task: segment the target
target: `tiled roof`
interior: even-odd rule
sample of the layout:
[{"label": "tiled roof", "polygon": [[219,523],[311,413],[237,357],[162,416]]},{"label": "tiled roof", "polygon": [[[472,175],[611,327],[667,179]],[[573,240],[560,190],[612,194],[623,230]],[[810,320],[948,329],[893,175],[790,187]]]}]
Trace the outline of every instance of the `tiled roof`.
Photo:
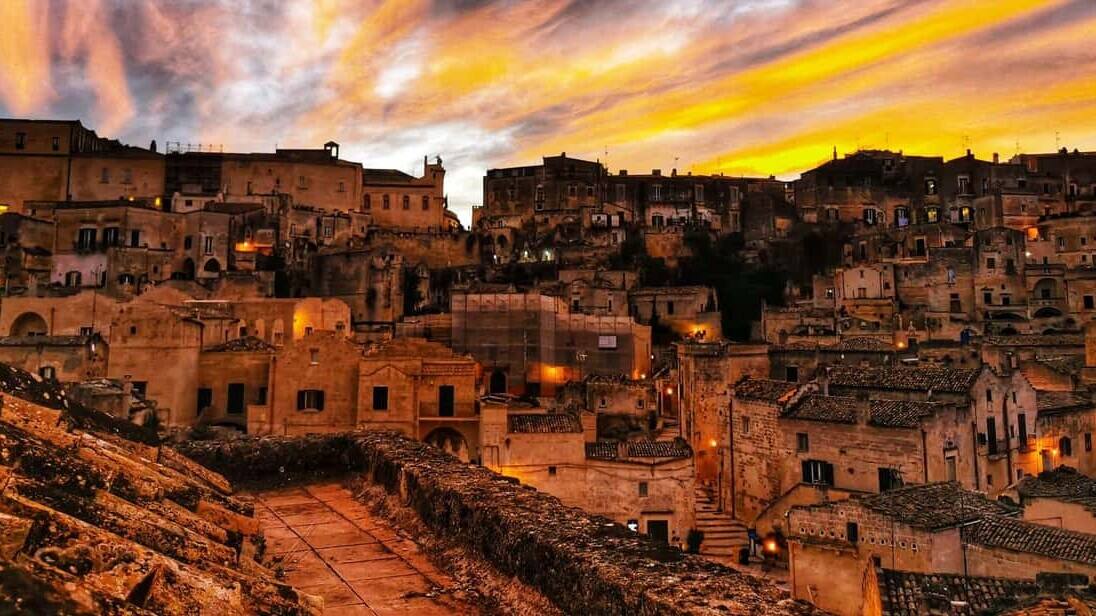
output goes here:
[{"label": "tiled roof", "polygon": [[1069,467],[1062,466],[1052,471],[1045,471],[1036,476],[1025,477],[1017,486],[1017,490],[1021,498],[1051,498],[1078,504],[1096,514],[1096,480],[1084,475]]},{"label": "tiled roof", "polygon": [[[943,574],[900,571],[883,569],[877,572],[883,616],[920,616],[925,613],[927,596],[940,597],[962,611],[950,612],[959,615],[991,613],[990,609],[999,606],[1002,602],[1023,596],[1034,596],[1041,590],[1034,581],[991,577],[973,577],[956,574]],[[957,602],[966,603],[960,609]]]},{"label": "tiled roof", "polygon": [[874,366],[870,367],[846,366],[834,366],[828,369],[831,386],[885,390],[908,391],[932,391],[955,393],[965,393],[970,390],[978,376],[980,371],[976,369],[958,369],[939,367]]},{"label": "tiled roof", "polygon": [[996,515],[985,516],[979,523],[965,527],[963,535],[967,542],[987,547],[1040,555],[1059,560],[1065,560],[1089,564],[1096,563],[1096,534],[1083,533]]},{"label": "tiled roof", "polygon": [[894,346],[891,344],[876,338],[860,336],[844,339],[834,344],[824,348],[824,350],[839,351],[894,351]]},{"label": "tiled roof", "polygon": [[0,337],[0,346],[51,346],[55,347],[74,346],[83,346],[89,343],[93,338],[92,336],[70,335],[52,335],[48,336],[10,336]]},{"label": "tiled roof", "polygon": [[1016,512],[1003,503],[991,500],[979,493],[963,489],[957,482],[939,482],[927,484],[920,484],[856,498],[856,502],[876,512],[893,518],[899,522],[917,528],[932,530],[952,527],[991,515],[1008,515]]},{"label": "tiled roof", "polygon": [[610,460],[633,458],[687,458],[692,455],[692,451],[688,444],[681,439],[663,441],[654,441],[650,440],[621,442],[599,441],[585,444],[586,457],[591,459]]},{"label": "tiled roof", "polygon": [[1039,358],[1037,362],[1058,373],[1071,376],[1080,374],[1084,366],[1085,360],[1084,355],[1067,355]]},{"label": "tiled roof", "polygon": [[1071,392],[1053,391],[1037,391],[1037,408],[1040,413],[1052,413],[1092,407],[1094,402],[1085,397]]},{"label": "tiled roof", "polygon": [[667,441],[632,441],[628,442],[626,449],[628,457],[677,458],[684,458],[692,456],[692,450],[685,441],[676,439]]},{"label": "tiled roof", "polygon": [[734,384],[734,394],[736,398],[774,402],[795,391],[799,385],[793,382],[754,378],[748,378]]},{"label": "tiled roof", "polygon": [[508,417],[509,433],[581,433],[583,429],[580,420],[576,416],[566,413],[551,413],[547,414],[513,414]]},{"label": "tiled roof", "polygon": [[983,339],[984,343],[999,346],[1084,346],[1084,334],[1031,334],[1029,335],[997,336],[988,336]]},{"label": "tiled roof", "polygon": [[826,396],[818,394],[810,394],[803,397],[783,413],[782,417],[790,419],[850,424],[857,424],[857,400],[853,398],[836,396]]},{"label": "tiled roof", "polygon": [[922,419],[932,415],[945,406],[940,403],[906,400],[871,400],[869,424],[882,427],[907,428],[914,428],[919,426]]},{"label": "tiled roof", "polygon": [[254,336],[244,336],[206,349],[207,352],[252,352],[275,351],[274,346]]},{"label": "tiled roof", "polygon": [[632,290],[630,294],[634,296],[661,295],[701,294],[705,294],[710,291],[708,287],[700,286],[667,286],[665,287],[643,287]]}]

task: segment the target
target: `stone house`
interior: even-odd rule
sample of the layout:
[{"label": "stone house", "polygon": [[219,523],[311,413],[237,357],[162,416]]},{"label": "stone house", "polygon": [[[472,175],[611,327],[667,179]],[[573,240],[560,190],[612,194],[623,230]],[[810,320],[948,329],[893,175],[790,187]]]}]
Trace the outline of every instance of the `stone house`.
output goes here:
[{"label": "stone house", "polygon": [[425,157],[423,163],[424,174],[420,177],[415,177],[398,170],[388,169],[362,169],[362,210],[370,215],[372,226],[393,229],[419,229],[448,230],[447,205],[444,188],[445,170],[439,157],[432,165]]},{"label": "stone house", "polygon": [[38,375],[45,379],[67,382],[103,377],[106,373],[109,352],[107,343],[98,334],[82,335],[40,335],[17,337],[0,337],[0,362]]},{"label": "stone house", "polygon": [[718,340],[722,338],[721,319],[716,295],[714,289],[700,286],[685,286],[683,287],[645,287],[633,289],[628,293],[629,313],[640,323],[646,325],[661,324],[680,336],[697,338],[703,340]]},{"label": "stone house", "polygon": [[246,431],[248,427],[249,406],[266,406],[269,387],[268,381],[272,356],[276,351],[276,347],[254,336],[247,335],[204,349],[200,352],[196,396],[197,423],[201,425],[233,426]]},{"label": "stone house", "polygon": [[1083,392],[1055,391],[1038,391],[1037,395],[1038,409],[1037,432],[1041,471],[1049,471],[1064,465],[1077,469],[1084,474],[1096,474],[1096,453],[1093,442],[1096,437],[1096,404],[1089,394]]},{"label": "stone house", "polygon": [[1016,498],[1023,508],[1023,520],[1075,531],[1090,533],[1096,533],[1096,479],[1087,476],[1068,466],[1061,466],[1056,469],[1045,471],[1036,476],[1026,477],[1015,485]]},{"label": "stone house", "polygon": [[1024,475],[1037,473],[1040,469],[1036,438],[1037,407],[1035,390],[1019,370],[997,372],[988,367],[977,369],[962,369],[937,366],[914,367],[900,366],[861,367],[833,366],[819,380],[831,394],[851,396],[860,399],[880,398],[902,400],[947,402],[967,410],[968,421],[973,422],[976,455],[970,467],[972,478],[957,478],[966,485],[993,493],[1001,490]]},{"label": "stone house", "polygon": [[848,599],[865,596],[859,591],[865,566],[921,573],[996,577],[1033,580],[1041,572],[1074,573],[1089,576],[1096,574],[1096,534],[1072,531],[1017,519],[1018,511],[1005,504],[964,489],[954,483],[944,482],[914,486],[870,496],[858,496],[839,502],[793,508],[789,515],[789,555],[793,597],[809,600],[817,606],[841,614],[860,614],[859,607]]},{"label": "stone house", "polygon": [[483,407],[484,466],[555,496],[568,505],[579,507],[590,513],[607,517],[667,543],[675,537],[681,542],[694,525],[694,475],[691,449],[681,441],[656,441],[646,440],[623,442],[596,441],[585,427],[585,417],[564,413],[548,413],[524,409],[513,412],[507,404],[485,403]]}]

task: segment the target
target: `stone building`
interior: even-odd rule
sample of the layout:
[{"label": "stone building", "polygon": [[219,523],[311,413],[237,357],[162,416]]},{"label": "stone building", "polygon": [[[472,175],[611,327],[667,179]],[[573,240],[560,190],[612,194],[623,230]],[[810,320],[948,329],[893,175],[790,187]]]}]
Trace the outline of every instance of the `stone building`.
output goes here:
[{"label": "stone building", "polygon": [[465,461],[481,459],[479,397],[481,376],[478,364],[467,355],[459,355],[440,343],[414,338],[396,338],[366,352],[360,360],[356,424],[358,428],[396,430],[420,440],[431,443]]},{"label": "stone building", "polygon": [[86,201],[132,199],[160,200],[164,193],[164,157],[155,151],[124,145],[115,140],[103,138],[77,121],[8,119],[0,119],[0,204],[16,212],[24,212],[28,201]]},{"label": "stone building", "polygon": [[728,477],[732,492],[732,510],[737,517],[766,530],[781,523],[789,506],[845,498],[852,494],[889,491],[910,483],[926,483],[943,480],[973,482],[974,456],[969,414],[966,408],[939,402],[876,398],[865,400],[825,393],[824,384],[809,383],[798,387],[795,383],[748,378],[735,384],[730,409],[732,456]]},{"label": "stone building", "polygon": [[49,285],[52,267],[52,253],[54,226],[52,221],[15,212],[0,213],[0,285],[5,291],[5,295],[33,290]]},{"label": "stone building", "polygon": [[64,382],[73,382],[105,376],[109,353],[107,343],[97,334],[85,335],[41,335],[0,337],[0,362],[38,375],[43,378]]},{"label": "stone building", "polygon": [[362,211],[370,215],[372,226],[390,229],[450,230],[450,219],[445,215],[448,211],[444,187],[445,170],[439,157],[433,165],[423,158],[423,176],[415,177],[398,170],[388,169],[362,169]]},{"label": "stone building", "polygon": [[1068,391],[1037,391],[1038,410],[1037,431],[1037,446],[1040,459],[1040,471],[1050,471],[1064,464],[1090,475],[1096,474],[1096,452],[1092,443],[1096,435],[1096,404],[1091,397],[1091,393],[1082,390],[1075,393]]},{"label": "stone building", "polygon": [[555,496],[564,503],[611,519],[664,542],[682,541],[694,524],[694,477],[691,450],[681,441],[650,441],[611,442],[593,440],[578,416],[565,413],[547,413],[526,409],[512,412],[508,404],[485,402],[482,408],[484,466]]},{"label": "stone building", "polygon": [[768,349],[770,364],[770,378],[781,380],[805,382],[815,377],[820,369],[832,365],[865,366],[892,365],[898,362],[903,351],[895,345],[877,338],[863,336],[846,338],[829,344],[801,340],[784,344],[771,344]]},{"label": "stone building", "polygon": [[261,407],[267,404],[271,359],[278,348],[250,334],[200,350],[196,384],[196,425],[231,426],[246,431],[248,427],[249,408],[253,406]]},{"label": "stone building", "polygon": [[686,286],[684,287],[642,287],[631,290],[628,295],[630,313],[642,324],[654,326],[656,324],[664,326],[679,336],[692,337],[703,340],[718,340],[722,338],[722,322],[714,289],[701,286]]},{"label": "stone building", "polygon": [[650,328],[636,323],[629,317],[592,315],[572,312],[564,300],[535,293],[462,293],[453,295],[451,304],[453,349],[458,352],[471,354],[484,368],[489,391],[552,395],[558,387],[570,380],[578,380],[589,374],[622,374],[634,378],[645,378],[651,371],[651,347]]},{"label": "stone building", "polygon": [[766,345],[755,344],[682,342],[675,344],[678,365],[676,391],[681,435],[695,452],[698,484],[712,491],[716,496],[714,500],[719,510],[729,509],[730,484],[724,480],[731,461],[731,439],[728,413],[733,384],[745,376],[765,377],[770,371]]},{"label": "stone building", "polygon": [[1096,479],[1087,476],[1068,466],[1061,466],[1055,469],[1045,471],[1036,476],[1026,477],[1015,485],[1015,491],[1019,503],[1023,508],[1022,516],[1024,520],[1081,532],[1096,533]]},{"label": "stone building", "polygon": [[978,490],[997,493],[1016,480],[1041,471],[1036,434],[1037,405],[1035,390],[1019,370],[997,372],[985,366],[979,370],[941,367],[859,367],[835,366],[818,379],[831,394],[850,396],[862,399],[880,398],[902,400],[947,402],[966,410],[966,415],[975,427],[973,437],[977,444],[970,477],[958,479]]},{"label": "stone building", "polygon": [[861,614],[863,570],[867,566],[921,573],[997,577],[1033,580],[1039,572],[1078,573],[1091,576],[1096,570],[1092,555],[1096,545],[1096,535],[1059,529],[1016,519],[1017,510],[951,483],[935,483],[904,488],[876,495],[855,497],[844,501],[791,509],[788,522],[791,535],[789,551],[793,596],[811,601],[815,606],[840,614]]}]

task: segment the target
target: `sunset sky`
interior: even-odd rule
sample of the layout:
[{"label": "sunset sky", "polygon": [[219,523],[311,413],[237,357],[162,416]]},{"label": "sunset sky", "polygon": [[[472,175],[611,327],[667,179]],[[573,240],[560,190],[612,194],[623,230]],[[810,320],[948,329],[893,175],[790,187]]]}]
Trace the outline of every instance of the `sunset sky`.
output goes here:
[{"label": "sunset sky", "polygon": [[106,135],[147,147],[149,140],[223,144],[226,150],[259,151],[282,147],[318,147],[329,138],[341,142],[343,158],[420,173],[422,155],[444,157],[451,205],[467,223],[469,205],[480,202],[484,168],[533,162],[560,151],[636,171],[677,167],[683,171],[792,177],[832,155],[870,146],[956,157],[968,146],[982,156],[1054,149],[1055,145],[1096,150],[1096,0],[640,0],[450,1],[100,0],[1,0],[0,5],[0,115],[76,119]]}]

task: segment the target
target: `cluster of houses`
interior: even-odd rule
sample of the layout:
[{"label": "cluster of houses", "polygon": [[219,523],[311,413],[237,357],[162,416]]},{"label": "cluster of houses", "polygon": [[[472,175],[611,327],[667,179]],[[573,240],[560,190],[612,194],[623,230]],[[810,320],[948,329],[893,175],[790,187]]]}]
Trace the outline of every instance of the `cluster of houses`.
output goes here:
[{"label": "cluster of houses", "polygon": [[[342,160],[334,141],[319,149],[244,154],[133,147],[100,137],[77,122],[0,120],[0,280],[0,361],[63,383],[74,400],[188,438],[215,438],[237,433],[288,435],[370,429],[397,430],[667,542],[733,561],[760,551],[788,566],[794,595],[838,614],[912,613],[939,602],[996,605],[993,594],[1062,600],[1096,573],[1096,267],[1096,154],[1066,151],[983,162],[971,154],[952,160],[867,150],[828,161],[795,181],[677,173],[632,174],[561,154],[536,165],[486,171],[483,202],[466,230],[447,206],[441,161],[425,161],[421,177]],[[624,254],[639,253],[673,271],[688,257],[697,235],[740,238],[743,263],[778,268],[806,261],[811,238],[827,238],[827,255],[787,285],[782,304],[761,307],[748,340],[727,339],[724,289],[710,284],[657,285]]]}]

